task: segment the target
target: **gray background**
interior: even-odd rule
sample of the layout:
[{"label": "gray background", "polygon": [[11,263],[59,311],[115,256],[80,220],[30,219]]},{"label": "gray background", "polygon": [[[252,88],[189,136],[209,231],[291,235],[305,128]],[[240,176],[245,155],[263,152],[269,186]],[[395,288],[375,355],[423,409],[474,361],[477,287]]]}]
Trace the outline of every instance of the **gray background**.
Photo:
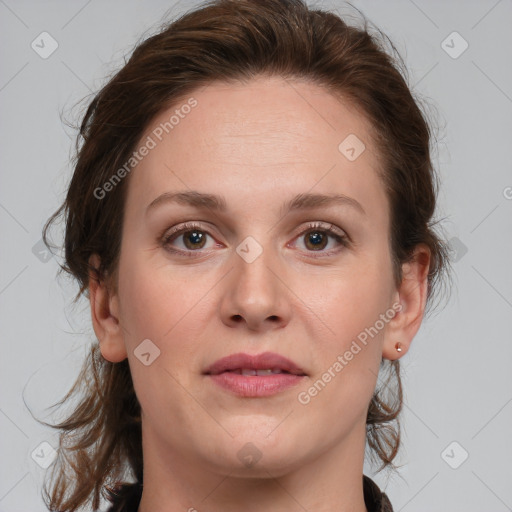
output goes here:
[{"label": "gray background", "polygon": [[[354,4],[391,37],[407,62],[414,91],[435,107],[440,131],[436,160],[442,179],[439,211],[455,257],[454,289],[446,307],[426,320],[403,361],[405,400],[403,417],[403,445],[398,462],[403,464],[398,475],[380,473],[373,477],[389,496],[397,512],[456,511],[512,511],[511,461],[512,385],[512,347],[510,331],[512,315],[512,174],[509,154],[512,140],[512,1],[448,1],[402,0],[384,2],[355,0]],[[0,229],[2,234],[0,276],[0,314],[2,335],[0,421],[1,438],[0,511],[46,511],[40,495],[45,461],[51,461],[50,445],[57,447],[57,434],[35,422],[29,410],[40,419],[55,420],[47,408],[70,387],[92,335],[88,303],[70,304],[76,288],[64,278],[56,280],[57,261],[40,250],[41,227],[63,198],[69,175],[74,132],[63,124],[60,113],[75,123],[83,107],[72,108],[76,102],[102,85],[107,75],[120,67],[135,42],[152,31],[169,9],[172,16],[194,6],[198,2],[130,1],[28,1],[0,0],[0,69],[1,143]],[[59,43],[56,51],[44,60],[30,45],[45,30]],[[340,2],[324,1],[315,5],[353,13]],[[449,35],[455,31],[470,45],[461,55],[463,40]]]}]

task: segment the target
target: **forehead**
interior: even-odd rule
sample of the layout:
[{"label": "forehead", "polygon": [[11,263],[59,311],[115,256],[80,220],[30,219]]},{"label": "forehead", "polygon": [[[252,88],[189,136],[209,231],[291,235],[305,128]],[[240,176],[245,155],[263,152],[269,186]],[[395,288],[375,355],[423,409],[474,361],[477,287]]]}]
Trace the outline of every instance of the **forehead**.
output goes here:
[{"label": "forehead", "polygon": [[140,141],[141,144],[150,139],[152,148],[131,173],[127,207],[139,210],[164,191],[193,189],[229,197],[242,203],[260,198],[271,202],[273,197],[282,201],[285,190],[300,193],[315,188],[314,192],[341,192],[358,196],[363,201],[372,201],[367,192],[373,188],[382,188],[377,172],[380,162],[370,138],[371,126],[365,116],[351,103],[335,97],[324,88],[310,82],[271,77],[261,77],[245,83],[214,82],[202,88],[197,89],[157,115],[150,123]]}]

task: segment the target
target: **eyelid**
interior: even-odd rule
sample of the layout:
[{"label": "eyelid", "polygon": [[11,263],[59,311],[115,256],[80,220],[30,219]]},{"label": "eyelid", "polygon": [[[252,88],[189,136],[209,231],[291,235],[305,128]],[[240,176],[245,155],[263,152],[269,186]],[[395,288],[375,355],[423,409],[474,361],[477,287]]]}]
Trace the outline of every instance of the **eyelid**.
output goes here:
[{"label": "eyelid", "polygon": [[205,227],[199,223],[194,221],[190,221],[192,222],[187,222],[181,223],[171,228],[167,228],[164,230],[159,238],[163,238],[164,242],[168,240],[175,234],[181,232],[191,231],[195,229],[198,230],[203,231],[209,234],[209,229],[212,228]]},{"label": "eyelid", "polygon": [[315,221],[307,223],[306,227],[300,228],[299,232],[294,236],[298,236],[302,234],[316,229],[320,231],[331,232],[331,231],[338,235],[338,236],[343,237],[348,239],[347,233],[343,230],[339,228],[334,224],[329,222]]}]

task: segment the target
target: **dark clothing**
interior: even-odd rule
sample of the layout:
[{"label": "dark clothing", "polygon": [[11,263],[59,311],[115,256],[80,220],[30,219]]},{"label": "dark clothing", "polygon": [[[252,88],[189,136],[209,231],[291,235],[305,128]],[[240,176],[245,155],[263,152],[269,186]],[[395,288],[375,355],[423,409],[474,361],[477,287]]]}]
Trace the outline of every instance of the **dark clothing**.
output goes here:
[{"label": "dark clothing", "polygon": [[[125,484],[115,489],[115,492],[109,490],[109,499],[112,504],[107,512],[137,512],[141,498],[143,485],[139,483],[134,484]],[[393,512],[392,506],[386,494],[381,491],[375,482],[365,475],[363,475],[363,487],[365,504],[368,512]]]}]

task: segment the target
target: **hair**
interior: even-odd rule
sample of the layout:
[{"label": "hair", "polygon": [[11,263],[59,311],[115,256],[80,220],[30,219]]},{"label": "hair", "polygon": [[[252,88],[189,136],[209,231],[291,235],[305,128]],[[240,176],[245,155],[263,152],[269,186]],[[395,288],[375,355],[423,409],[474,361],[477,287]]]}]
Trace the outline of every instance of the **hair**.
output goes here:
[{"label": "hair", "polygon": [[[130,58],[94,97],[82,118],[77,138],[73,173],[64,202],[43,227],[43,239],[49,249],[48,230],[61,216],[65,216],[64,261],[59,267],[78,282],[79,290],[74,300],[88,294],[89,277],[110,282],[115,289],[128,177],[120,181],[105,197],[98,199],[94,192],[101,187],[129,160],[144,131],[157,114],[177,103],[198,88],[216,81],[247,81],[262,75],[309,81],[322,87],[329,93],[343,98],[361,111],[371,125],[372,135],[382,168],[381,177],[390,205],[390,245],[394,279],[398,287],[402,279],[402,264],[411,260],[417,244],[427,244],[431,254],[427,291],[427,310],[431,305],[433,293],[449,265],[449,247],[436,232],[433,217],[439,183],[431,159],[430,149],[432,130],[407,84],[407,70],[393,43],[381,31],[371,32],[366,19],[363,27],[350,26],[336,14],[310,8],[303,0],[212,0],[166,24],[159,31],[136,46]],[[142,483],[143,469],[140,405],[136,396],[127,360],[113,364],[102,357],[97,343],[92,343],[90,353],[74,385],[58,405],[76,395],[78,403],[67,419],[51,427],[60,430],[58,457],[53,469],[54,477],[50,493],[45,486],[45,500],[50,510],[74,511],[91,501],[94,509],[98,508],[105,487],[129,475]],[[382,461],[379,471],[388,465],[391,469],[400,444],[400,425],[398,419],[403,400],[399,361],[382,360],[380,369],[389,375],[374,391],[367,413],[367,441],[373,458]],[[95,252],[101,259],[98,269],[89,264],[89,258]],[[392,377],[396,379],[395,388],[390,387]]]}]

